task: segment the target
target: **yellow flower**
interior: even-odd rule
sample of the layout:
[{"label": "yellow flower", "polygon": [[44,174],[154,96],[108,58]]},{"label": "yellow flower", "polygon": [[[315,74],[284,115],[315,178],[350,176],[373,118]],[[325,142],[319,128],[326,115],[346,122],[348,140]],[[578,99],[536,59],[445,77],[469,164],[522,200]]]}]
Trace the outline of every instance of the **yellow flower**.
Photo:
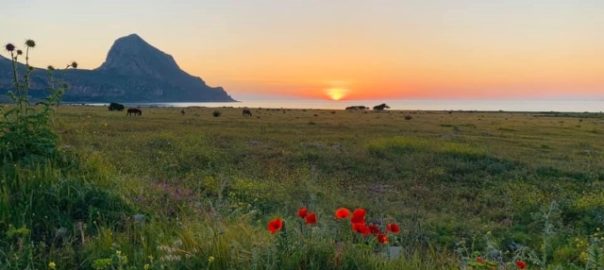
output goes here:
[{"label": "yellow flower", "polygon": [[216,259],[212,256],[209,256],[208,259],[208,263],[210,264]]},{"label": "yellow flower", "polygon": [[48,268],[52,270],[55,270],[56,269],[56,265],[55,262],[51,261],[48,263]]},{"label": "yellow flower", "polygon": [[581,251],[579,258],[581,261],[585,263],[586,261],[587,263],[588,257],[588,253],[584,251],[582,253]]}]

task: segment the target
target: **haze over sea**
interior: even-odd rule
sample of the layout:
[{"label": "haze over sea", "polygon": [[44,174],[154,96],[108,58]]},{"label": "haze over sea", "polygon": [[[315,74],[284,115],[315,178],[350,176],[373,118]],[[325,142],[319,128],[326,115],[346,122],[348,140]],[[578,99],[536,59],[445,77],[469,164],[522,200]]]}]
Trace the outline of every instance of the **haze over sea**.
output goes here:
[{"label": "haze over sea", "polygon": [[[604,111],[604,99],[595,99],[591,100],[581,99],[496,99],[419,99],[397,100],[343,100],[337,101],[313,99],[265,99],[263,100],[243,100],[239,102],[178,102],[172,103],[168,102],[164,103],[123,103],[126,105],[136,107],[193,107],[197,106],[202,107],[238,107],[261,108],[280,108],[303,109],[330,109],[332,110],[343,109],[348,106],[359,105],[363,105],[371,107],[378,104],[385,103],[395,110],[467,110],[488,111],[517,111],[530,112],[543,111],[547,112],[551,111],[562,112],[600,112]],[[100,103],[91,103],[90,105],[107,105]]]}]

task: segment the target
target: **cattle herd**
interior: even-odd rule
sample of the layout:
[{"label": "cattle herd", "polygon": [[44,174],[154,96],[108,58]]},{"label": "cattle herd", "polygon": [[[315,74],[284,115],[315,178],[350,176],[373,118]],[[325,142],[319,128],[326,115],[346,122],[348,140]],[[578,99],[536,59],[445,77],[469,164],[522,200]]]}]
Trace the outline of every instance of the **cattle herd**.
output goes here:
[{"label": "cattle herd", "polygon": [[[121,104],[113,102],[109,104],[108,109],[110,111],[123,111],[125,108],[125,106]],[[127,108],[127,116],[142,116],[142,110],[138,108]],[[345,108],[345,110],[350,111],[366,111],[370,109],[369,107],[361,105],[356,106],[350,106]],[[390,108],[389,106],[384,103],[372,107],[374,111],[383,111]],[[242,111],[242,116],[247,117],[252,117],[252,111],[245,107]],[[269,111],[274,110],[278,111],[279,110],[283,111],[285,114],[285,109],[268,109]],[[181,109],[180,113],[184,116],[185,114],[185,110]],[[333,110],[331,114],[336,114]],[[215,111],[214,116],[217,117],[216,113]],[[305,111],[307,110],[302,110]]]}]

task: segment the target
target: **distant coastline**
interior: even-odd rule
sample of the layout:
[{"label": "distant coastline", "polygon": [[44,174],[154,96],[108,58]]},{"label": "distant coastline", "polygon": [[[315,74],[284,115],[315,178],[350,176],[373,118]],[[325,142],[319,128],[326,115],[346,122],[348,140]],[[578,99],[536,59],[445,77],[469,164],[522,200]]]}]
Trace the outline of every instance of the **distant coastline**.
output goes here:
[{"label": "distant coastline", "polygon": [[[309,109],[342,110],[348,106],[363,105],[371,107],[384,102],[388,104],[392,110],[450,111],[468,111],[497,112],[501,111],[510,112],[535,112],[600,113],[604,112],[604,100],[486,100],[431,100],[427,99],[417,100],[350,100],[340,101],[318,100],[300,100],[289,99],[285,100],[245,100],[218,102],[119,102],[129,107],[177,107],[181,108],[190,107],[234,107],[288,109]],[[71,105],[105,106],[110,103],[98,102],[77,102],[69,101],[62,104]]]}]

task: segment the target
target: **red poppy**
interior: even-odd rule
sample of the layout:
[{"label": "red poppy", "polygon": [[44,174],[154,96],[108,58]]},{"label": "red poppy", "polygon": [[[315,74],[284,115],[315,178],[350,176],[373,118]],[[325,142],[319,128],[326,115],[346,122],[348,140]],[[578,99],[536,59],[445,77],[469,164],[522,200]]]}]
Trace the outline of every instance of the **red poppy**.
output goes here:
[{"label": "red poppy", "polygon": [[516,263],[515,263],[518,269],[525,269],[527,265],[526,262],[525,262],[522,260],[517,260]]},{"label": "red poppy", "polygon": [[371,233],[375,235],[380,234],[381,234],[381,230],[380,230],[379,226],[378,226],[375,224],[371,224],[367,227],[369,227]]},{"label": "red poppy", "polygon": [[303,207],[298,210],[298,215],[299,217],[304,219],[307,215],[308,211],[308,209],[304,207]]},{"label": "red poppy", "polygon": [[338,208],[335,213],[335,215],[337,219],[341,219],[348,218],[350,216],[351,212],[349,209],[345,208]]},{"label": "red poppy", "polygon": [[275,219],[270,220],[267,226],[267,230],[272,234],[273,234],[281,230],[283,227],[284,222],[283,219],[279,218],[275,218]]},{"label": "red poppy", "polygon": [[365,218],[366,210],[362,208],[358,208],[353,211],[351,221],[353,223],[363,223],[365,222]]},{"label": "red poppy", "polygon": [[479,256],[476,258],[476,262],[480,264],[484,264],[486,263],[485,259]]},{"label": "red poppy", "polygon": [[318,223],[317,222],[317,217],[315,213],[313,212],[311,212],[307,214],[305,218],[305,223],[310,225]]},{"label": "red poppy", "polygon": [[352,226],[353,231],[354,231],[361,234],[365,236],[369,235],[371,232],[370,228],[364,223],[353,223]]},{"label": "red poppy", "polygon": [[388,231],[396,234],[400,232],[400,228],[398,224],[394,223],[390,223],[392,224],[387,224],[386,229]]},{"label": "red poppy", "polygon": [[379,233],[381,234],[377,234],[377,239],[379,243],[383,244],[387,244],[388,242],[388,238],[385,234]]}]

